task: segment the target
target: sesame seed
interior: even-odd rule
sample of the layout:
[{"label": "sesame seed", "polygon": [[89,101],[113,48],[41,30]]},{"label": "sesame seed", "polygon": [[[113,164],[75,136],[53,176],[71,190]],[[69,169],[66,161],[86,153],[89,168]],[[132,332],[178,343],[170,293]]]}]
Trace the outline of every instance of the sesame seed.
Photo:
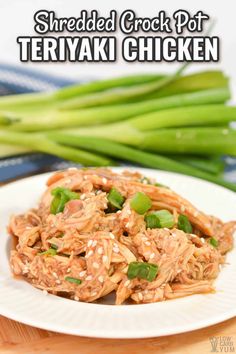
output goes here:
[{"label": "sesame seed", "polygon": [[113,251],[116,253],[119,253],[119,248],[117,247],[113,247]]},{"label": "sesame seed", "polygon": [[121,212],[121,210],[118,210],[116,214],[120,214]]},{"label": "sesame seed", "polygon": [[127,210],[127,214],[130,215],[132,214],[131,210]]},{"label": "sesame seed", "polygon": [[92,254],[93,255],[94,252],[91,250],[89,250],[89,251],[85,257],[85,258],[89,258]]},{"label": "sesame seed", "polygon": [[129,222],[124,226],[127,228],[129,227]]},{"label": "sesame seed", "polygon": [[43,293],[45,296],[48,295],[47,289],[46,291],[44,288]]},{"label": "sesame seed", "polygon": [[110,232],[110,237],[111,239],[115,239],[115,238],[114,234]]},{"label": "sesame seed", "polygon": [[86,194],[81,194],[80,197],[81,200],[84,200],[86,196],[84,195]]},{"label": "sesame seed", "polygon": [[106,185],[107,183],[107,179],[106,178],[102,178],[102,183]]},{"label": "sesame seed", "polygon": [[126,280],[124,284],[124,287],[128,287],[129,283],[130,285],[130,280]]},{"label": "sesame seed", "polygon": [[71,270],[71,268],[68,268],[67,271],[68,274]]},{"label": "sesame seed", "polygon": [[95,240],[92,242],[92,246],[95,247],[97,244],[97,240]]},{"label": "sesame seed", "polygon": [[185,212],[186,209],[185,206],[182,205],[180,209],[182,211],[180,212]]},{"label": "sesame seed", "polygon": [[141,302],[143,299],[143,295],[140,293],[138,293],[138,297]]},{"label": "sesame seed", "polygon": [[81,271],[79,274],[80,277],[83,277],[86,273],[86,271]]},{"label": "sesame seed", "polygon": [[204,242],[205,244],[205,239],[203,238],[204,237],[200,238],[203,244]]},{"label": "sesame seed", "polygon": [[96,270],[97,269],[99,268],[99,264],[97,262],[93,262],[93,266]]},{"label": "sesame seed", "polygon": [[79,297],[75,296],[74,299],[75,301],[79,301]]},{"label": "sesame seed", "polygon": [[88,281],[92,280],[92,276],[90,275],[89,275],[84,279],[87,281]]},{"label": "sesame seed", "polygon": [[61,284],[61,282],[58,278],[55,282],[57,283],[55,284]]},{"label": "sesame seed", "polygon": [[91,293],[91,296],[96,296],[97,295],[97,291],[95,291]]},{"label": "sesame seed", "polygon": [[169,229],[165,227],[166,228],[162,228],[164,229],[162,230],[169,231]]},{"label": "sesame seed", "polygon": [[148,241],[145,241],[145,245],[150,246],[152,244]]},{"label": "sesame seed", "polygon": [[150,259],[153,259],[155,257],[155,253],[153,253],[150,255]]},{"label": "sesame seed", "polygon": [[102,258],[104,264],[105,263],[106,263],[108,259],[109,258],[105,255],[104,254]]},{"label": "sesame seed", "polygon": [[104,282],[104,278],[101,274],[98,278],[99,282],[103,283]]},{"label": "sesame seed", "polygon": [[100,255],[103,254],[103,248],[101,247],[99,247],[97,251],[99,255],[100,253]]},{"label": "sesame seed", "polygon": [[92,246],[93,242],[90,238],[90,240],[89,240],[87,245],[88,247]]},{"label": "sesame seed", "polygon": [[56,278],[58,278],[58,275],[54,272],[52,272],[52,275]]}]

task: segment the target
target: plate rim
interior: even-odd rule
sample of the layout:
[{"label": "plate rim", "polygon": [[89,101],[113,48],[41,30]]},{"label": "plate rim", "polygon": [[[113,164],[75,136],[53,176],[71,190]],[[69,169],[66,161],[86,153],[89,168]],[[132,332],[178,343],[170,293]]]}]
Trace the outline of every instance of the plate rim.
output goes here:
[{"label": "plate rim", "polygon": [[191,325],[183,325],[178,327],[178,330],[166,331],[159,331],[159,334],[157,335],[154,330],[142,330],[142,334],[136,331],[129,331],[128,334],[124,330],[119,332],[116,336],[114,330],[109,332],[109,330],[104,332],[105,331],[101,329],[97,330],[90,330],[89,332],[85,330],[71,330],[67,331],[62,328],[58,329],[57,327],[52,324],[45,325],[40,322],[33,324],[29,321],[20,319],[16,316],[8,315],[8,311],[2,312],[1,307],[0,308],[0,315],[23,324],[33,327],[62,334],[79,336],[84,337],[96,338],[111,339],[141,339],[157,337],[170,336],[195,331],[213,326],[236,317],[236,307],[234,312],[229,311],[224,313],[223,315],[219,315],[218,317],[207,321],[209,322],[204,324],[205,320],[199,320],[196,326],[193,322]]}]

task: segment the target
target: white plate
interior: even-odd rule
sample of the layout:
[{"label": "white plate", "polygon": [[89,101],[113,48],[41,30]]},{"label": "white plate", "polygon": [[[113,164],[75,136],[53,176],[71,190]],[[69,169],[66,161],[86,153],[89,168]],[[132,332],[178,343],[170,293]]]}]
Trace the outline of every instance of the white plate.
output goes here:
[{"label": "white plate", "polygon": [[[213,294],[197,295],[153,304],[113,306],[109,305],[80,303],[52,295],[45,296],[42,292],[24,281],[14,279],[11,274],[8,259],[10,243],[6,228],[11,213],[23,212],[36,204],[45,187],[44,184],[49,174],[45,174],[22,180],[0,188],[0,314],[10,318],[34,326],[49,330],[70,334],[95,337],[112,338],[141,338],[168,335],[194,330],[218,323],[236,315],[236,249],[229,253],[227,257],[227,262],[215,283],[217,291]],[[207,213],[215,215],[226,221],[236,219],[236,194],[219,186],[194,178],[172,173],[136,168],[142,173],[150,177],[154,177],[161,183],[168,185],[180,194],[188,199],[198,207]]]}]

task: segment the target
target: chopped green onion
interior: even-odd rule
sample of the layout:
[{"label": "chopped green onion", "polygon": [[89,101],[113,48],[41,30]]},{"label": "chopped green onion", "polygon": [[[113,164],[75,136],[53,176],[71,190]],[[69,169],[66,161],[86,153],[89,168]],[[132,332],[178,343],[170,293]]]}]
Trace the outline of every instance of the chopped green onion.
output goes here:
[{"label": "chopped green onion", "polygon": [[155,279],[158,272],[158,266],[155,264],[143,262],[131,262],[129,265],[127,275],[129,279],[131,279],[138,278],[147,280],[150,282],[154,280]]},{"label": "chopped green onion", "polygon": [[66,278],[65,276],[65,280],[72,283],[78,284],[78,285],[82,283],[83,282],[79,279],[67,276]]},{"label": "chopped green onion", "polygon": [[38,253],[38,254],[43,255],[49,255],[53,256],[57,254],[57,250],[53,248],[49,248],[49,249],[43,252]]},{"label": "chopped green onion", "polygon": [[151,184],[151,183],[150,179],[146,177],[142,177],[140,181],[141,183],[146,184]]},{"label": "chopped green onion", "polygon": [[63,212],[65,205],[68,201],[75,199],[79,199],[79,194],[71,191],[71,190],[68,189],[63,187],[57,187],[51,191],[51,193],[54,197],[51,203],[50,213],[55,214],[62,212]]},{"label": "chopped green onion", "polygon": [[55,250],[59,249],[57,248],[59,247],[55,244],[52,244],[51,242],[51,248]]},{"label": "chopped green onion", "polygon": [[217,248],[218,246],[218,240],[213,237],[211,237],[209,241],[209,242],[213,247]]},{"label": "chopped green onion", "polygon": [[146,222],[147,228],[159,228],[160,226],[159,220],[157,216],[153,213],[151,214],[149,214],[145,216],[145,220]]},{"label": "chopped green onion", "polygon": [[171,228],[173,227],[175,223],[174,216],[167,210],[159,210],[146,215],[145,219],[147,227],[148,228]]},{"label": "chopped green onion", "polygon": [[155,183],[154,186],[161,187],[169,189],[169,187],[163,184],[159,183]]},{"label": "chopped green onion", "polygon": [[111,206],[117,208],[117,209],[121,209],[124,202],[124,198],[118,190],[114,188],[112,188],[109,193],[107,198]]},{"label": "chopped green onion", "polygon": [[145,194],[141,192],[137,192],[131,200],[130,203],[131,208],[137,212],[138,214],[142,215],[150,209],[152,205],[151,199]]},{"label": "chopped green onion", "polygon": [[178,218],[178,229],[182,230],[187,233],[192,233],[193,231],[191,223],[189,221],[188,217],[186,215],[180,214]]}]

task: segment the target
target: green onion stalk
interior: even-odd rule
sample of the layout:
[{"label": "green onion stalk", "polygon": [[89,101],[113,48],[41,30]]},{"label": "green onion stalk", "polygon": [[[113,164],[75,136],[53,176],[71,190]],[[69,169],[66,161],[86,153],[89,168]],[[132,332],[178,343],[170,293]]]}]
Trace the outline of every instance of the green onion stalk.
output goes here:
[{"label": "green onion stalk", "polygon": [[167,96],[174,95],[186,92],[191,92],[213,88],[217,88],[228,87],[228,80],[221,71],[207,71],[184,76],[180,76],[187,65],[183,65],[178,71],[171,75],[149,74],[135,75],[112,79],[98,81],[66,87],[53,92],[43,93],[35,93],[5,96],[0,98],[0,111],[5,113],[26,114],[31,115],[40,110],[43,112],[61,107],[61,109],[73,109],[127,102],[138,101],[142,98],[148,99]]},{"label": "green onion stalk", "polygon": [[[215,125],[222,125],[226,126],[232,121],[236,121],[236,107],[227,106],[219,104],[175,108],[151,113],[129,119],[123,122],[119,122],[95,127],[70,129],[61,130],[62,132],[77,136],[88,136],[101,137],[145,149],[167,153],[197,153],[211,155],[209,154],[234,153],[235,149],[227,148],[228,144],[227,141],[236,146],[235,142],[233,143],[234,135],[234,131],[221,128],[214,128]],[[221,139],[218,146],[217,142],[217,138]],[[202,126],[214,126],[207,128]],[[176,128],[174,129],[163,129],[165,128]],[[224,142],[227,142],[224,149]],[[209,146],[209,151],[206,150]],[[192,145],[193,147],[188,150]]]},{"label": "green onion stalk", "polygon": [[148,96],[153,98],[169,96],[176,94],[176,92],[180,93],[191,92],[219,87],[227,87],[229,79],[221,71],[215,70],[210,71],[204,71],[183,76],[175,79],[172,83],[167,86],[162,88],[163,89]]},{"label": "green onion stalk", "polygon": [[224,171],[226,163],[225,162],[221,156],[206,156],[184,155],[172,154],[171,156],[170,154],[166,156],[177,160],[180,162],[191,165],[192,166],[207,172],[216,175],[221,175]]},{"label": "green onion stalk", "polygon": [[[142,127],[146,124],[158,119],[158,121],[162,120],[162,124],[168,124],[168,120],[171,116],[172,121],[175,121],[175,115],[178,122],[188,119],[189,112],[198,118],[198,110],[205,110],[205,107],[200,107],[193,112],[191,107],[196,106],[206,105],[206,113],[202,118],[203,125],[205,117],[208,113],[207,108],[209,104],[220,104],[225,102],[230,99],[230,92],[228,88],[215,88],[207,90],[182,94],[134,103],[84,109],[79,110],[63,111],[56,110],[43,113],[42,112],[29,115],[10,125],[8,129],[20,131],[38,131],[65,128],[106,124],[128,119],[132,117],[137,117],[129,121],[131,124],[139,124],[138,115],[140,118]],[[217,106],[213,113],[214,114],[213,121],[216,122],[218,116],[220,120],[225,111],[230,111],[230,109]],[[168,111],[171,109],[179,107],[180,109],[185,106],[190,108],[185,111]],[[156,113],[164,109],[162,114]],[[211,110],[209,114],[213,112]]]},{"label": "green onion stalk", "polygon": [[148,131],[148,132],[138,130],[130,126],[121,128],[117,126],[109,130],[105,126],[103,131],[97,127],[97,130],[92,129],[84,129],[64,130],[63,134],[69,134],[77,139],[82,136],[86,136],[103,137],[118,142],[127,144],[142,150],[145,150],[160,153],[188,154],[209,156],[210,155],[221,155],[227,154],[232,156],[236,156],[236,130],[226,127],[204,127],[164,129],[155,130],[152,132]]},{"label": "green onion stalk", "polygon": [[11,120],[7,117],[3,115],[0,115],[0,126],[2,126],[9,125],[11,122]]},{"label": "green onion stalk", "polygon": [[200,178],[220,185],[230,189],[236,192],[236,185],[226,181],[219,177],[203,171],[187,164],[182,163],[167,157],[136,149],[116,142],[101,138],[97,138],[86,136],[75,136],[71,134],[67,134],[58,132],[48,133],[50,138],[55,141],[64,145],[76,147],[86,150],[109,156],[117,159],[121,159],[147,167],[159,169],[188,175]]},{"label": "green onion stalk", "polygon": [[186,153],[206,155],[213,154],[227,154],[232,156],[236,156],[236,130],[225,127],[214,128],[212,127],[198,127],[194,128],[165,129],[146,134],[143,138],[140,148],[156,152],[164,152],[184,154]]},{"label": "green onion stalk", "polygon": [[131,75],[127,76],[108,79],[103,80],[99,80],[86,83],[80,84],[71,85],[60,89],[55,92],[55,97],[58,99],[69,99],[73,97],[76,97],[96,92],[100,92],[111,89],[119,87],[135,86],[136,85],[157,81],[166,77],[168,75],[158,74],[143,74],[137,75]]},{"label": "green onion stalk", "polygon": [[21,146],[14,145],[8,144],[4,144],[0,143],[0,158],[4,158],[14,156],[29,153],[33,151],[29,149],[29,148]]},{"label": "green onion stalk", "polygon": [[54,107],[59,103],[61,104],[64,100],[73,98],[75,96],[77,97],[93,93],[100,92],[110,89],[120,87],[124,87],[136,85],[144,84],[155,81],[161,80],[167,77],[166,75],[156,74],[144,74],[140,75],[133,75],[122,77],[92,82],[73,85],[57,90],[53,92],[45,93],[31,93],[5,96],[0,98],[0,111],[18,112],[31,112],[40,109],[46,109]]},{"label": "green onion stalk", "polygon": [[5,131],[0,131],[0,143],[13,145],[23,147],[35,151],[39,151],[45,153],[52,154],[65,159],[80,163],[86,166],[109,166],[115,163],[109,159],[105,157],[96,155],[92,153],[75,148],[70,147],[61,145],[55,142],[50,140],[46,137],[39,134],[31,135],[24,133],[9,132]]},{"label": "green onion stalk", "polygon": [[218,177],[181,162],[176,161],[166,157],[132,148],[109,140],[98,138],[81,136],[79,138],[69,134],[52,132],[47,134],[47,136],[40,134],[31,134],[31,135],[24,133],[0,131],[0,143],[11,144],[28,148],[37,151],[48,153],[89,166],[103,166],[114,165],[114,162],[103,156],[109,156],[116,159],[120,159],[139,164],[148,167],[185,174],[201,178],[233,190],[236,191],[236,185],[226,181]]},{"label": "green onion stalk", "polygon": [[[58,107],[65,110],[86,108],[91,107],[117,104],[122,103],[130,103],[133,101],[138,101],[150,98],[150,96],[155,95],[160,91],[164,90],[165,87],[169,87],[178,77],[180,81],[183,77],[181,75],[186,66],[185,64],[173,74],[162,78],[156,81],[140,85],[114,90],[108,90],[103,92],[76,97],[62,102]],[[210,88],[223,87],[228,87],[228,81],[221,72],[213,72],[212,76],[217,75],[218,79],[212,81],[208,79],[201,87],[202,71],[200,74],[200,80],[198,76],[199,73],[192,75],[192,80],[196,80],[198,83],[198,89],[194,89],[193,91]],[[179,89],[175,91],[175,95],[181,92],[190,92],[192,89],[180,91]]]}]

